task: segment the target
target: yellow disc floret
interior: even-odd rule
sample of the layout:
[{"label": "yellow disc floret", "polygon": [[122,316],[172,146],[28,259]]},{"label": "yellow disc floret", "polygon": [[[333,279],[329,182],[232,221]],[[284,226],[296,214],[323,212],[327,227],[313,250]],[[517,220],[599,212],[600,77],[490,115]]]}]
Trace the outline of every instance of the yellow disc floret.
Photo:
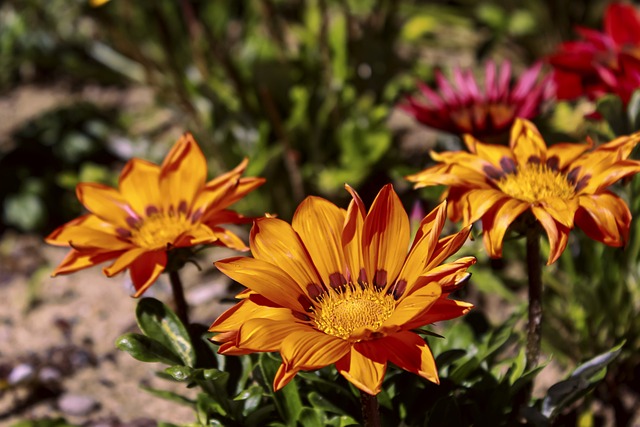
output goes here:
[{"label": "yellow disc floret", "polygon": [[313,319],[317,328],[324,333],[344,339],[349,339],[353,332],[366,328],[375,332],[393,312],[396,304],[394,297],[367,284],[350,284],[345,287],[333,288],[320,296],[314,309],[315,315]]},{"label": "yellow disc floret", "polygon": [[138,226],[131,230],[131,241],[138,246],[143,248],[154,249],[166,248],[168,244],[173,244],[179,236],[193,227],[191,219],[181,212],[175,213],[167,213],[159,212],[144,218]]},{"label": "yellow disc floret", "polygon": [[555,197],[565,200],[575,197],[575,188],[567,179],[566,175],[562,173],[549,168],[546,165],[537,163],[530,163],[523,167],[519,167],[514,173],[508,174],[503,177],[497,182],[497,186],[505,193],[516,199],[532,203],[544,200],[548,198]]}]

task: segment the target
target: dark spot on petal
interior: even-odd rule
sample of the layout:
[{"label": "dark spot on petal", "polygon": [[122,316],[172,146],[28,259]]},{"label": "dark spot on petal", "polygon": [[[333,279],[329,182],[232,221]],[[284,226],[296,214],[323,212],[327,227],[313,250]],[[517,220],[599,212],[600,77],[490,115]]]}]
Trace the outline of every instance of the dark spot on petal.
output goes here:
[{"label": "dark spot on petal", "polygon": [[407,280],[402,279],[398,281],[397,281],[393,288],[393,295],[395,300],[398,300],[404,293],[406,289],[407,284]]},{"label": "dark spot on petal", "polygon": [[504,174],[501,170],[491,165],[485,165],[483,168],[483,173],[484,171],[485,175],[494,180],[498,180],[502,178]]},{"label": "dark spot on petal", "polygon": [[312,299],[316,299],[323,293],[323,289],[318,285],[314,283],[309,283],[306,287],[307,292]]},{"label": "dark spot on petal", "polygon": [[310,321],[310,318],[306,315],[303,313],[295,311],[293,311],[292,314],[294,317],[305,322]]},{"label": "dark spot on petal", "polygon": [[131,231],[127,229],[121,227],[117,227],[119,228],[116,228],[116,233],[121,237],[126,238],[130,238],[132,235]]},{"label": "dark spot on petal", "polygon": [[138,228],[140,224],[140,221],[137,219],[133,217],[127,217],[126,220],[127,224],[132,228]]},{"label": "dark spot on petal", "polygon": [[581,178],[577,183],[575,186],[575,191],[578,192],[585,188],[589,182],[591,175],[589,174],[587,174]]},{"label": "dark spot on petal", "polygon": [[377,270],[374,276],[374,283],[373,283],[376,288],[381,289],[385,287],[387,283],[387,274],[386,270]]},{"label": "dark spot on petal", "polygon": [[567,174],[567,181],[574,185],[576,184],[577,178],[580,172],[581,167],[577,167],[573,169]]},{"label": "dark spot on petal", "polygon": [[329,275],[329,277],[330,285],[334,288],[336,288],[344,286],[347,282],[344,276],[340,273],[336,272]]},{"label": "dark spot on petal", "polygon": [[541,160],[540,157],[533,155],[528,158],[527,163],[532,164],[541,164]]},{"label": "dark spot on petal", "polygon": [[365,283],[367,283],[368,280],[366,272],[364,268],[361,268],[358,279],[358,282],[362,284]]},{"label": "dark spot on petal", "polygon": [[503,170],[506,174],[511,174],[516,172],[517,168],[517,166],[515,162],[512,158],[506,157],[502,157],[500,160],[500,165]]},{"label": "dark spot on petal", "polygon": [[547,167],[552,170],[554,171],[558,171],[559,167],[559,159],[557,156],[553,156],[549,158],[548,158],[546,162]]},{"label": "dark spot on petal", "polygon": [[200,208],[193,213],[191,219],[192,223],[194,223],[196,222],[202,217],[203,213],[202,209]]},{"label": "dark spot on petal", "polygon": [[145,211],[147,216],[151,216],[158,213],[159,211],[159,210],[156,206],[152,205],[148,205]]},{"label": "dark spot on petal", "polygon": [[185,214],[186,214],[188,206],[187,205],[186,201],[182,200],[184,201],[181,201],[178,207],[178,212]]}]

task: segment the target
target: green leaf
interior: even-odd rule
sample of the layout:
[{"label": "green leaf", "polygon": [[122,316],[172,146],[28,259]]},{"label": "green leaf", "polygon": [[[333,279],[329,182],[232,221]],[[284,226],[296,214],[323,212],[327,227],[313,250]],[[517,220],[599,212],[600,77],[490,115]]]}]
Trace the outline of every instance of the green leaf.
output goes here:
[{"label": "green leaf", "polygon": [[138,304],[136,310],[137,321],[140,328],[146,336],[151,337],[169,348],[179,356],[184,364],[188,366],[194,366],[195,362],[195,353],[189,336],[185,327],[178,318],[174,312],[161,302],[153,298],[142,298]]},{"label": "green leaf", "polygon": [[116,339],[116,347],[119,349],[128,353],[137,360],[145,362],[160,362],[171,365],[181,363],[180,357],[160,343],[146,336],[134,333],[128,333]]},{"label": "green leaf", "polygon": [[156,389],[151,387],[141,386],[142,389],[151,394],[157,397],[183,405],[191,406],[195,406],[195,401],[172,391]]},{"label": "green leaf", "polygon": [[315,408],[303,407],[299,414],[298,421],[298,425],[305,427],[324,427],[325,425],[323,413],[321,410]]},{"label": "green leaf", "polygon": [[624,342],[609,351],[593,358],[576,368],[568,379],[559,382],[550,387],[542,404],[542,414],[547,418],[552,419],[564,408],[573,402],[587,394],[603,377],[603,372],[606,368],[620,353]]},{"label": "green leaf", "polygon": [[258,366],[265,382],[265,387],[272,396],[277,409],[281,416],[285,421],[288,426],[295,426],[298,419],[298,415],[302,409],[302,403],[295,379],[279,391],[274,393],[271,384],[280,364],[279,360],[275,359],[270,353],[262,353],[259,357]]},{"label": "green leaf", "polygon": [[309,401],[313,407],[326,412],[330,412],[341,415],[348,415],[345,411],[332,403],[319,393],[312,391],[307,396]]},{"label": "green leaf", "polygon": [[596,111],[601,114],[615,135],[623,135],[629,133],[629,123],[627,119],[621,99],[617,95],[608,94],[598,99],[596,103]]},{"label": "green leaf", "polygon": [[507,288],[502,280],[495,274],[494,274],[487,269],[475,269],[473,272],[473,285],[486,295],[497,295],[509,302],[513,302],[517,300],[513,292],[512,292]]}]

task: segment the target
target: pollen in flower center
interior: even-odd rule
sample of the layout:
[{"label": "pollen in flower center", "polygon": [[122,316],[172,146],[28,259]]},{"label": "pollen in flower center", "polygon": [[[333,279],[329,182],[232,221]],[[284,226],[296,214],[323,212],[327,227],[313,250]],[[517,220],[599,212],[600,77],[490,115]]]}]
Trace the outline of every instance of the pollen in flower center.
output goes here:
[{"label": "pollen in flower center", "polygon": [[189,217],[182,212],[174,213],[168,213],[158,212],[144,218],[131,230],[131,239],[133,243],[140,247],[151,249],[157,249],[164,248],[169,244],[173,244],[180,235],[192,227],[192,223]]},{"label": "pollen in flower center", "polygon": [[360,285],[349,284],[345,287],[331,289],[320,297],[314,310],[315,314],[314,321],[317,328],[323,332],[346,340],[356,331],[365,328],[375,331],[380,328],[383,322],[390,317],[394,310],[396,302],[393,296],[376,289],[368,284]]},{"label": "pollen in flower center", "polygon": [[566,175],[549,168],[546,165],[537,163],[531,163],[523,167],[519,167],[514,173],[508,174],[497,181],[497,186],[505,193],[517,199],[528,202],[535,202],[544,200],[550,197],[557,197],[563,199],[569,199],[575,196],[575,188],[567,179]]}]

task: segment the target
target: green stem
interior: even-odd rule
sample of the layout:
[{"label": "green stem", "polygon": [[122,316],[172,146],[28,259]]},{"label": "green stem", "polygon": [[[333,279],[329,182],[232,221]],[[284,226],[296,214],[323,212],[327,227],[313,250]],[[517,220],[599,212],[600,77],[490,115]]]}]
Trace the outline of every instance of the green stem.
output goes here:
[{"label": "green stem", "polygon": [[379,410],[378,402],[376,397],[360,390],[360,397],[363,419],[363,425],[366,427],[379,427],[381,426]]},{"label": "green stem", "polygon": [[528,279],[528,298],[529,296],[528,309],[527,341],[526,354],[526,365],[529,369],[534,368],[537,364],[540,352],[542,316],[542,274],[540,248],[540,235],[537,227],[533,226],[528,229],[526,236],[526,252]]},{"label": "green stem", "polygon": [[189,309],[185,298],[183,286],[179,274],[177,270],[173,270],[169,272],[170,281],[174,298],[176,309],[176,313],[179,318],[187,328],[189,324],[189,317],[188,313]]}]

